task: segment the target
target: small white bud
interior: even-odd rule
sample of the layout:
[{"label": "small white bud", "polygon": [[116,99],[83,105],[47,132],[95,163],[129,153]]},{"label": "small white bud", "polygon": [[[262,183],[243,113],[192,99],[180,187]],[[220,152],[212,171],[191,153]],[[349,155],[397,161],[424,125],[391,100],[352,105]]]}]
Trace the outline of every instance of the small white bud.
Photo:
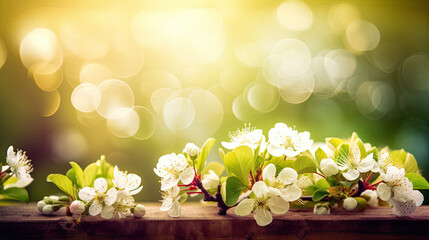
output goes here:
[{"label": "small white bud", "polygon": [[59,201],[59,197],[55,195],[52,195],[48,197],[52,200],[52,201],[57,202]]},{"label": "small white bud", "polygon": [[360,195],[363,197],[367,200],[367,204],[374,207],[378,206],[378,195],[376,191],[374,190],[366,190]]},{"label": "small white bud", "polygon": [[140,204],[138,204],[134,209],[134,213],[133,211],[134,216],[139,218],[143,217],[146,213],[146,210],[144,206]]},{"label": "small white bud", "polygon": [[205,174],[202,179],[202,183],[204,187],[206,190],[213,189],[217,189],[219,184],[219,178],[216,173],[212,170],[209,170],[209,174]]},{"label": "small white bud", "polygon": [[54,211],[53,206],[51,205],[45,205],[42,209],[43,214],[46,215],[52,215],[52,214]]},{"label": "small white bud", "polygon": [[187,153],[188,156],[193,157],[197,157],[199,155],[200,151],[200,149],[193,143],[187,143],[183,151],[183,152]]},{"label": "small white bud", "polygon": [[353,197],[349,197],[344,200],[343,207],[347,210],[352,210],[356,208],[357,207],[357,203],[356,199],[352,198]]},{"label": "small white bud", "polygon": [[328,159],[324,159],[320,162],[320,166],[322,171],[325,176],[329,176],[336,175],[338,172],[338,166],[334,160],[327,158]]},{"label": "small white bud", "polygon": [[46,206],[46,202],[42,201],[38,201],[37,203],[37,207],[40,212],[44,211],[43,210],[43,207]]},{"label": "small white bud", "polygon": [[72,202],[70,206],[70,211],[74,214],[82,214],[85,210],[85,203],[81,201],[77,200],[76,200]]},{"label": "small white bud", "polygon": [[329,215],[330,213],[330,209],[328,205],[324,204],[317,204],[315,205],[313,210],[314,214],[319,215]]}]

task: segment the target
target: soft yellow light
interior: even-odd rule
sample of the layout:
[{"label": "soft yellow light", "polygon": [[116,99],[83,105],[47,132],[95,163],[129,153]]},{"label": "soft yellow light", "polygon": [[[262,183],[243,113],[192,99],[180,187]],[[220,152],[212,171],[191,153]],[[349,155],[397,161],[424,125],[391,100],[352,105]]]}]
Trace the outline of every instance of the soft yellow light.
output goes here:
[{"label": "soft yellow light", "polygon": [[83,65],[79,75],[80,77],[80,82],[83,83],[92,83],[96,85],[97,85],[104,81],[112,78],[112,74],[110,70],[105,66],[101,64],[97,63],[88,63],[84,65]]},{"label": "soft yellow light", "polygon": [[150,49],[154,49],[164,51],[171,47],[171,36],[172,26],[173,22],[171,18],[168,14],[164,12],[150,11],[145,11],[134,15],[131,21],[131,30],[134,38],[139,45],[145,48]]},{"label": "soft yellow light", "polygon": [[272,86],[264,82],[256,82],[248,86],[247,94],[247,98],[249,103],[251,107],[259,112],[264,113],[270,112],[274,110],[278,106],[280,98],[278,90]]},{"label": "soft yellow light", "polygon": [[345,79],[351,77],[354,73],[356,69],[357,65],[356,59],[354,55],[348,51],[344,49],[336,49],[327,53],[326,56],[325,67],[330,77],[337,79]]},{"label": "soft yellow light", "polygon": [[97,112],[102,116],[108,118],[113,117],[113,113],[117,110],[123,108],[132,108],[134,105],[134,95],[132,90],[125,82],[115,79],[110,79],[105,81],[98,85],[94,99],[95,107]]},{"label": "soft yellow light", "polygon": [[42,90],[47,92],[51,92],[57,90],[57,89],[61,84],[63,80],[63,72],[61,68],[57,68],[54,64],[50,63],[46,63],[40,62],[41,63],[36,63],[31,66],[28,70],[28,74],[32,76],[37,86]]},{"label": "soft yellow light", "polygon": [[160,88],[156,90],[155,90],[151,96],[151,104],[155,111],[159,113],[162,113],[164,106],[167,100],[174,94],[178,97],[180,96],[177,94],[175,94],[176,90],[169,88]]},{"label": "soft yellow light", "polygon": [[340,4],[333,6],[330,11],[328,17],[328,21],[331,28],[334,32],[341,32],[345,30],[349,25],[351,23],[356,20],[360,20],[361,16],[360,12],[357,7],[349,3],[340,3]]},{"label": "soft yellow light", "polygon": [[184,129],[190,126],[195,117],[195,108],[193,104],[189,99],[182,97],[178,97],[168,101],[165,105],[163,111],[163,115],[164,121],[168,128],[174,131]]},{"label": "soft yellow light", "polygon": [[95,84],[89,83],[83,83],[79,85],[73,90],[71,97],[71,102],[74,107],[78,110],[82,112],[91,112],[95,110],[95,104],[94,106],[95,100],[95,95],[97,90],[97,86]]},{"label": "soft yellow light", "polygon": [[51,138],[52,140],[51,142],[54,154],[62,161],[68,162],[72,160],[77,161],[81,160],[84,157],[88,150],[88,143],[86,138],[78,131],[69,127],[68,129],[61,129],[55,132]]},{"label": "soft yellow light", "polygon": [[136,111],[132,108],[119,108],[112,112],[110,116],[107,121],[107,125],[110,132],[114,135],[121,138],[127,138],[132,136],[138,132],[140,125],[140,121],[139,116]]},{"label": "soft yellow light", "polygon": [[250,122],[256,120],[259,115],[259,113],[253,109],[250,105],[247,100],[247,97],[242,95],[238,95],[233,101],[232,106],[232,111],[235,117],[241,121],[246,122]]},{"label": "soft yellow light", "polygon": [[346,33],[346,37],[349,44],[351,48],[357,51],[369,51],[375,49],[378,45],[380,41],[380,33],[377,27],[373,24],[366,21],[358,20],[351,23],[347,28]]},{"label": "soft yellow light", "polygon": [[142,140],[148,139],[152,137],[155,132],[157,126],[156,119],[154,115],[148,108],[141,106],[134,106],[133,108],[136,113],[138,114],[139,120],[139,127],[135,134],[133,136],[135,139]]},{"label": "soft yellow light", "polygon": [[300,1],[294,0],[287,0],[277,8],[277,17],[282,26],[289,30],[296,31],[303,31],[307,30],[311,28],[313,23],[313,15],[311,9],[304,3]]},{"label": "soft yellow light", "polygon": [[147,98],[151,97],[155,90],[159,89],[160,88],[169,88],[177,90],[180,89],[181,85],[177,77],[174,75],[162,69],[152,69],[147,71],[146,71],[142,74],[140,86],[140,91],[142,95],[143,96]]},{"label": "soft yellow light", "polygon": [[7,48],[3,40],[0,37],[0,69],[2,68],[7,59]]},{"label": "soft yellow light", "polygon": [[41,116],[45,117],[49,117],[56,113],[61,103],[61,97],[58,91],[53,91],[55,92],[43,93],[43,98],[44,106],[42,110]]}]

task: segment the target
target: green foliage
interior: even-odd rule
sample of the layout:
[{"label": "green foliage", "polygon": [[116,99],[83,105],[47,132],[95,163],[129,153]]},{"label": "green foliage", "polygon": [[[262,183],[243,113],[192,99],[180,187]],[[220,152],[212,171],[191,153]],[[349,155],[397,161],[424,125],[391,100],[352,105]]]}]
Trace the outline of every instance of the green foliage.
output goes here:
[{"label": "green foliage", "polygon": [[209,153],[215,142],[215,139],[211,138],[209,138],[204,144],[201,150],[201,152],[196,161],[195,166],[197,170],[197,174],[200,175],[204,167]]},{"label": "green foliage", "polygon": [[327,190],[321,189],[319,189],[313,193],[313,195],[312,200],[316,202],[321,200],[325,197],[329,195],[329,192]]},{"label": "green foliage", "polygon": [[319,147],[316,151],[315,154],[315,158],[318,164],[319,166],[321,161],[322,160],[328,158],[327,154]]},{"label": "green foliage", "polygon": [[406,173],[406,177],[413,183],[413,189],[429,189],[429,184],[427,180],[424,177],[417,173]]},{"label": "green foliage", "polygon": [[373,153],[373,157],[378,163],[378,149],[376,147],[372,147],[371,149],[367,151],[367,153],[368,155],[372,153]]},{"label": "green foliage", "polygon": [[316,172],[317,170],[317,166],[315,161],[312,157],[306,156],[303,155],[298,157],[293,164],[293,168],[297,171],[298,174]]},{"label": "green foliage", "polygon": [[334,153],[334,158],[337,163],[343,163],[347,161],[349,156],[349,144],[345,143],[344,143],[340,145],[336,148],[336,149]]},{"label": "green foliage", "polygon": [[225,167],[221,164],[217,162],[209,162],[204,168],[201,174],[201,176],[203,176],[207,174],[209,174],[209,170],[213,170],[219,177],[223,174]]},{"label": "green foliage", "polygon": [[227,153],[224,158],[224,164],[226,169],[229,174],[238,178],[243,184],[243,185],[248,186],[249,184],[248,176],[253,165],[253,152],[251,148],[247,146],[240,146],[236,148],[231,152]]},{"label": "green foliage", "polygon": [[318,189],[322,189],[326,190],[329,189],[330,185],[326,179],[325,178],[321,178],[323,179],[318,180],[313,186],[317,188]]},{"label": "green foliage", "polygon": [[96,179],[96,175],[98,171],[99,165],[98,167],[96,163],[91,163],[84,169],[83,173],[82,186],[80,187],[92,186],[95,179]]},{"label": "green foliage", "polygon": [[397,150],[390,152],[390,154],[394,160],[398,165],[402,167],[404,165],[406,157],[407,157],[407,152],[406,152],[402,149],[398,150]]},{"label": "green foliage", "polygon": [[27,190],[24,188],[9,188],[1,192],[0,193],[0,200],[14,200],[23,202],[27,203],[29,202],[29,198]]},{"label": "green foliage", "polygon": [[74,172],[75,177],[77,186],[80,187],[82,187],[83,181],[83,171],[81,167],[76,163],[72,161],[71,160],[70,165],[71,165]]},{"label": "green foliage", "polygon": [[360,140],[362,139],[357,138],[359,139],[355,139],[357,140],[355,141],[359,149],[361,156],[362,159],[366,157],[367,155],[367,153],[364,145],[362,141]]},{"label": "green foliage", "polygon": [[331,145],[333,148],[337,148],[340,145],[346,142],[344,141],[346,140],[339,138],[326,138],[326,143],[327,145]]},{"label": "green foliage", "polygon": [[180,196],[179,200],[178,200],[180,204],[184,204],[182,203],[186,202],[186,201],[188,197],[188,195],[185,191],[181,191],[179,194]]},{"label": "green foliage", "polygon": [[286,167],[290,167],[292,168],[295,161],[295,160],[286,159],[286,161],[284,157],[272,157],[270,161],[269,161],[264,165],[267,165],[271,163],[277,166],[282,167],[282,169]]},{"label": "green foliage", "polygon": [[404,166],[405,172],[410,173],[417,173],[418,171],[418,166],[417,162],[415,158],[412,154],[408,153],[407,154],[405,159]]},{"label": "green foliage", "polygon": [[227,206],[233,206],[237,201],[240,195],[244,190],[249,188],[248,186],[243,184],[241,180],[234,176],[231,176],[227,178],[225,185],[225,192],[224,201]]},{"label": "green foliage", "polygon": [[74,194],[73,184],[71,180],[66,176],[61,174],[49,174],[47,178],[47,182],[51,182],[55,184],[58,188],[68,195],[74,197],[72,198],[76,198],[76,196]]}]

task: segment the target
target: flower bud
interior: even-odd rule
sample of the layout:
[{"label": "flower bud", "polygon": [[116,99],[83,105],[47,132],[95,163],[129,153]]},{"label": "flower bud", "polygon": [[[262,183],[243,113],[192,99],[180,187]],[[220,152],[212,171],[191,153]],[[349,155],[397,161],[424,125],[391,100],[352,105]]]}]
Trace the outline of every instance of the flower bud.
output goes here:
[{"label": "flower bud", "polygon": [[353,197],[349,197],[345,199],[343,203],[343,207],[347,210],[352,210],[356,208],[358,203],[357,203],[356,199],[352,198]]},{"label": "flower bud", "polygon": [[219,184],[219,178],[216,173],[212,170],[209,170],[209,174],[205,174],[203,177],[202,182],[203,185],[206,190],[215,189],[217,189]]},{"label": "flower bud", "polygon": [[37,203],[37,207],[40,212],[42,212],[44,206],[46,206],[46,202],[42,201],[38,201]]},{"label": "flower bud", "polygon": [[374,207],[378,206],[378,195],[376,191],[374,190],[364,190],[366,191],[362,192],[361,197],[365,198],[367,200],[367,204]]},{"label": "flower bud", "polygon": [[55,195],[52,195],[48,197],[54,202],[58,202],[59,201],[59,197]]},{"label": "flower bud", "polygon": [[68,202],[69,201],[69,197],[67,196],[60,196],[59,199],[59,201]]},{"label": "flower bud", "polygon": [[51,198],[47,196],[46,195],[43,199],[43,201],[47,204],[52,204],[53,202]]},{"label": "flower bud", "polygon": [[192,158],[196,158],[199,155],[200,149],[193,143],[187,143],[183,151],[183,152],[188,153],[186,154]]},{"label": "flower bud", "polygon": [[52,214],[54,211],[53,206],[51,205],[45,205],[42,209],[43,214],[46,215],[52,215]]},{"label": "flower bud", "polygon": [[325,159],[324,159],[320,162],[320,166],[322,171],[325,176],[329,176],[336,175],[338,172],[338,166],[334,160],[327,158]]},{"label": "flower bud", "polygon": [[70,206],[70,211],[74,214],[82,214],[85,210],[85,203],[81,201],[77,200],[76,200],[72,202]]},{"label": "flower bud", "polygon": [[140,204],[137,204],[134,209],[133,213],[135,217],[141,218],[142,217],[146,214],[146,210],[144,206]]},{"label": "flower bud", "polygon": [[313,209],[314,214],[319,215],[329,215],[330,213],[330,209],[328,205],[319,203],[314,206],[314,211]]}]

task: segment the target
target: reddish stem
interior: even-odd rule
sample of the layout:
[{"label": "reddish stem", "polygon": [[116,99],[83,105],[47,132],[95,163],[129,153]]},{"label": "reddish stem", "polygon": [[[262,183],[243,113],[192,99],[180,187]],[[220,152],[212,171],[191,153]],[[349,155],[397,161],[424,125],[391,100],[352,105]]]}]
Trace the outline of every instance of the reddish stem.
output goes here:
[{"label": "reddish stem", "polygon": [[373,187],[377,186],[384,181],[382,181],[382,180],[378,182],[369,186]]},{"label": "reddish stem", "polygon": [[324,176],[324,175],[317,172],[312,172],[319,175],[324,178],[326,178],[326,176]]},{"label": "reddish stem", "polygon": [[178,184],[179,187],[191,186],[193,184]]},{"label": "reddish stem", "polygon": [[199,191],[195,191],[197,192],[187,192],[187,194],[203,194],[203,192]]},{"label": "reddish stem", "polygon": [[0,178],[9,168],[10,167],[7,168],[3,171],[0,173]]},{"label": "reddish stem", "polygon": [[373,174],[373,172],[371,172],[371,173],[368,178],[367,178],[365,182],[368,183],[368,182],[372,176]]}]

